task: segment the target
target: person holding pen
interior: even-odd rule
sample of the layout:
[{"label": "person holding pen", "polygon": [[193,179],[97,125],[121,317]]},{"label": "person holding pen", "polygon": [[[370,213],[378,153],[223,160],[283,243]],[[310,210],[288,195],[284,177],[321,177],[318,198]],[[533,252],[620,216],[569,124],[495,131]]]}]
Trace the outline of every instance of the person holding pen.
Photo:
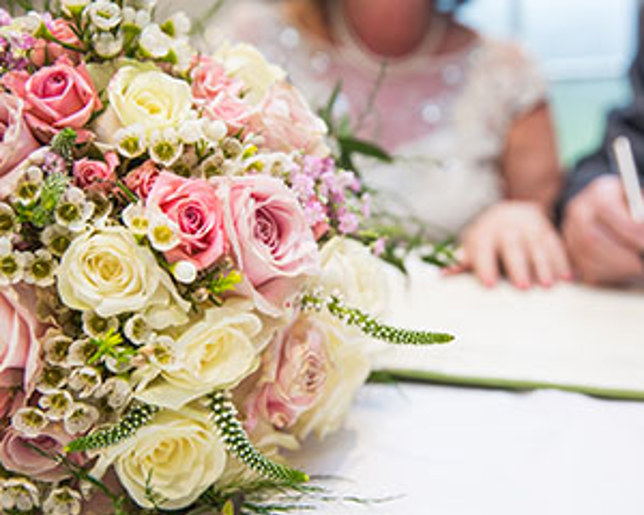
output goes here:
[{"label": "person holding pen", "polygon": [[633,204],[633,191],[629,201],[624,183],[619,174],[620,164],[614,155],[613,144],[620,136],[627,139],[630,144],[640,182],[644,180],[644,17],[640,12],[639,49],[631,70],[632,101],[627,107],[613,111],[608,117],[605,135],[602,145],[596,152],[581,160],[569,175],[562,196],[562,230],[570,258],[580,278],[589,284],[613,284],[629,282],[644,276],[644,221]]}]

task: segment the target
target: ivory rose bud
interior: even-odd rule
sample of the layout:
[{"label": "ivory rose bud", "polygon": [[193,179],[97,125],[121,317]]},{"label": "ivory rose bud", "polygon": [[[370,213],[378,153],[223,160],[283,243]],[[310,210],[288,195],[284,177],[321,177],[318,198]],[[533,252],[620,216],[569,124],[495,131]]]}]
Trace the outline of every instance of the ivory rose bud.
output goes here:
[{"label": "ivory rose bud", "polygon": [[191,409],[185,409],[180,411],[165,410],[158,413],[150,423],[140,428],[134,436],[102,451],[93,474],[99,477],[112,464],[121,483],[135,502],[143,508],[153,508],[148,491],[152,491],[161,498],[160,507],[167,510],[175,510],[188,506],[219,479],[226,465],[227,454],[223,443],[207,413]]},{"label": "ivory rose bud", "polygon": [[12,191],[22,176],[22,170],[14,171],[17,165],[26,158],[34,151],[40,147],[32,135],[23,117],[23,101],[15,96],[0,92],[0,198],[8,196]]},{"label": "ivory rose bud", "polygon": [[105,161],[94,160],[86,158],[83,158],[75,162],[73,168],[73,175],[77,185],[84,189],[93,189],[103,191],[107,191],[113,188],[117,178],[115,170],[119,162],[117,154],[113,152],[109,152],[104,155]]},{"label": "ivory rose bud", "polygon": [[226,43],[220,47],[215,56],[217,60],[221,62],[229,75],[242,81],[247,91],[246,99],[252,104],[256,104],[260,102],[273,83],[286,79],[286,72],[278,66],[269,63],[257,49],[251,45],[242,43],[233,45]]},{"label": "ivory rose bud", "polygon": [[160,171],[152,159],[148,159],[141,165],[129,172],[125,177],[123,181],[127,187],[143,200],[146,200],[160,173]]},{"label": "ivory rose bud", "polygon": [[[77,62],[80,54],[71,50],[67,50],[60,44],[42,39],[37,39],[34,47],[30,55],[32,61],[36,66],[40,67],[44,65],[46,61],[52,62],[65,55],[74,62]],[[67,21],[57,18],[47,23],[47,27],[52,36],[63,43],[77,47],[80,47],[81,43]]]},{"label": "ivory rose bud", "polygon": [[268,176],[258,175],[231,179],[226,226],[234,257],[245,279],[240,290],[250,294],[259,310],[271,316],[279,316],[290,307],[295,296],[308,276],[318,273],[319,269],[318,249],[305,215],[296,197],[281,180]]},{"label": "ivory rose bud", "polygon": [[264,137],[265,146],[271,150],[287,152],[296,151],[303,151],[308,154],[322,157],[329,154],[329,150],[324,141],[327,128],[323,121],[312,112],[308,104],[297,89],[283,81],[275,84],[269,89],[256,114],[252,116],[250,124],[252,129]]},{"label": "ivory rose bud", "polygon": [[167,259],[171,262],[186,260],[192,263],[199,269],[204,269],[214,264],[225,253],[227,241],[224,225],[224,210],[217,186],[203,179],[187,179],[165,171],[157,177],[146,201],[146,207],[159,210],[178,226],[179,232],[180,244],[166,253]]},{"label": "ivory rose bud", "polygon": [[336,237],[325,243],[320,252],[322,272],[318,281],[327,295],[339,292],[348,305],[361,309],[375,316],[383,315],[387,304],[387,293],[385,273],[380,259],[374,256],[368,248],[353,239]]},{"label": "ivory rose bud", "polygon": [[0,334],[0,418],[12,414],[24,396],[30,394],[33,390],[35,378],[40,369],[41,364],[38,338],[42,335],[44,327],[37,320],[34,313],[36,304],[35,293],[31,288],[22,287],[18,290],[11,288],[3,288],[0,292],[0,326],[2,330]]},{"label": "ivory rose bud", "polygon": [[[50,454],[62,453],[64,448],[73,438],[57,424],[51,424],[34,438],[30,438],[11,427],[6,430],[0,444],[0,461],[5,469],[20,474],[26,475],[34,479],[49,482],[59,481],[70,476],[69,470],[57,461],[39,452],[31,446]],[[76,453],[70,456],[72,462],[81,466],[85,460],[84,455]]]},{"label": "ivory rose bud", "polygon": [[292,325],[277,334],[262,356],[262,373],[255,390],[246,401],[247,426],[252,431],[260,417],[278,429],[287,429],[294,425],[300,415],[318,401],[326,383],[327,370],[330,365],[326,348],[326,332],[313,318],[300,315]]},{"label": "ivory rose bud", "polygon": [[25,71],[14,71],[6,74],[2,80],[3,85],[25,102],[25,118],[34,134],[40,141],[47,142],[57,133],[64,128],[72,128],[77,132],[80,140],[88,139],[90,133],[84,127],[94,112],[102,107],[97,92],[84,64],[75,65],[64,55],[58,59],[54,65],[42,68],[31,75]]},{"label": "ivory rose bud", "polygon": [[108,87],[109,108],[97,121],[96,131],[101,141],[113,142],[116,131],[120,128],[137,124],[141,126],[148,137],[155,131],[170,127],[176,127],[188,119],[192,102],[190,86],[183,80],[172,77],[153,67],[142,65],[134,65],[121,68],[110,81]]},{"label": "ivory rose bud", "polygon": [[107,227],[98,231],[87,232],[75,238],[63,256],[57,272],[58,292],[64,304],[73,309],[85,311],[92,310],[102,317],[107,318],[129,312],[142,312],[152,327],[161,328],[185,323],[190,304],[181,298],[167,273],[160,268],[152,252],[147,248],[139,245],[131,234],[123,227]]},{"label": "ivory rose bud", "polygon": [[147,403],[176,409],[216,389],[234,385],[249,375],[257,367],[259,350],[266,344],[271,334],[271,327],[263,324],[261,319],[251,310],[252,306],[247,302],[230,300],[222,307],[209,309],[202,320],[194,324],[178,337],[173,348],[179,359],[179,364],[166,369],[161,368],[159,377],[136,394],[137,398]]}]

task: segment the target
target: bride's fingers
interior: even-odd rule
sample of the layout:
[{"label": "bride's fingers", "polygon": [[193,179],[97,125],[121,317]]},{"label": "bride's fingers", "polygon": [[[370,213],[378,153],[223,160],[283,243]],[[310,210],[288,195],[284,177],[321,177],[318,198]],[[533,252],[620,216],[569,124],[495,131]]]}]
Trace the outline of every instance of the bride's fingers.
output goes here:
[{"label": "bride's fingers", "polygon": [[550,234],[544,241],[544,247],[548,253],[556,278],[561,280],[568,281],[572,280],[572,270],[563,242],[559,237],[554,234]]},{"label": "bride's fingers", "polygon": [[456,251],[454,255],[455,263],[446,267],[442,271],[443,275],[450,276],[460,274],[471,270],[472,265],[464,248],[460,246]]},{"label": "bride's fingers", "polygon": [[497,248],[494,238],[479,237],[471,251],[472,269],[484,286],[489,287],[493,286],[498,282],[499,272],[497,254]]},{"label": "bride's fingers", "polygon": [[527,245],[521,240],[520,236],[515,234],[510,236],[506,235],[501,242],[501,260],[508,276],[513,284],[520,289],[526,289],[531,286],[530,275],[530,270]]},{"label": "bride's fingers", "polygon": [[545,287],[550,287],[555,281],[555,277],[554,266],[551,255],[544,247],[544,246],[534,241],[530,241],[528,249],[535,277],[539,284]]}]

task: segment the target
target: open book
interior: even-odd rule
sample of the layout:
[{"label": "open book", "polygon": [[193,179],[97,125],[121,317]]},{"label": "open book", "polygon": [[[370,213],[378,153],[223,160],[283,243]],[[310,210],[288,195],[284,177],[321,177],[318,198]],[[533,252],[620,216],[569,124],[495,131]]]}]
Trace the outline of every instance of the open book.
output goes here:
[{"label": "open book", "polygon": [[644,400],[644,289],[615,290],[591,288],[579,285],[561,284],[547,290],[538,288],[525,292],[519,291],[506,283],[492,289],[483,288],[472,276],[443,278],[435,268],[412,260],[409,264],[410,275],[406,278],[391,269],[390,285],[391,311],[385,320],[397,325],[418,328],[441,329],[456,335],[454,343],[428,348],[388,346],[376,355],[375,370],[390,370],[394,376],[435,382],[524,389],[548,387],[583,392],[601,396]]}]

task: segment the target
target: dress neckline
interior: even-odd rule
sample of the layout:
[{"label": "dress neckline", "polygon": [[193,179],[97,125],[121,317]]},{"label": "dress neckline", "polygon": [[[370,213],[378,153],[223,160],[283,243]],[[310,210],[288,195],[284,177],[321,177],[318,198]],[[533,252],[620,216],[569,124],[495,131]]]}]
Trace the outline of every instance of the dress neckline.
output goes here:
[{"label": "dress neckline", "polygon": [[459,49],[437,54],[435,53],[443,42],[447,32],[449,22],[443,14],[437,14],[433,19],[423,39],[411,53],[398,57],[386,57],[374,52],[365,45],[348,22],[342,8],[341,0],[335,0],[330,3],[329,19],[334,42],[335,50],[340,57],[352,66],[364,72],[376,75],[381,73],[386,69],[387,76],[396,75],[405,75],[423,70],[436,70],[467,57],[481,45],[482,39],[478,34],[467,44]]}]

